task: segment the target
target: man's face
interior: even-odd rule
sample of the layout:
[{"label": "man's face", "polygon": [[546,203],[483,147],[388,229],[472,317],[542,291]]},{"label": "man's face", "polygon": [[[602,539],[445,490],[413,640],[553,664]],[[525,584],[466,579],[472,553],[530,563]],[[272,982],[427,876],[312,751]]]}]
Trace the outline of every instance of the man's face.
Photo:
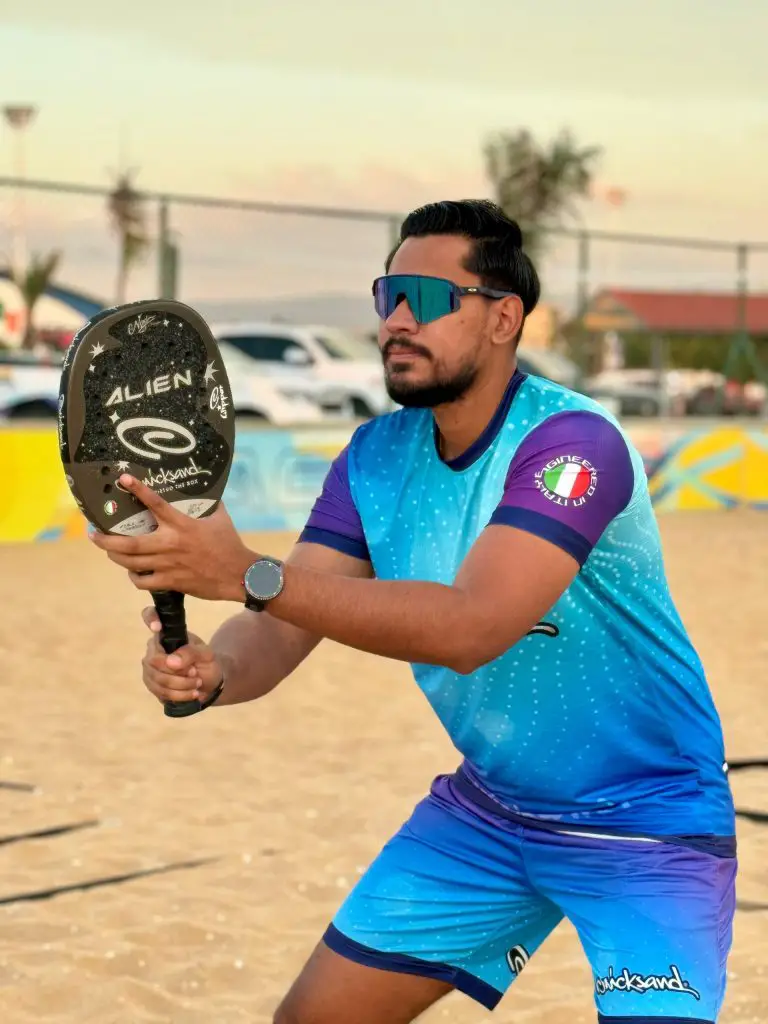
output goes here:
[{"label": "man's face", "polygon": [[[475,380],[484,354],[489,348],[489,319],[493,304],[477,296],[464,296],[458,310],[426,324],[418,324],[406,300],[401,302],[387,319],[380,321],[378,341],[384,364],[387,390],[392,400],[403,406],[430,408],[456,401],[469,389]],[[399,248],[389,269],[389,274],[414,274],[447,279],[461,286],[479,286],[481,282],[477,275],[468,272],[463,265],[471,251],[471,243],[463,237],[441,235],[407,239]]]}]

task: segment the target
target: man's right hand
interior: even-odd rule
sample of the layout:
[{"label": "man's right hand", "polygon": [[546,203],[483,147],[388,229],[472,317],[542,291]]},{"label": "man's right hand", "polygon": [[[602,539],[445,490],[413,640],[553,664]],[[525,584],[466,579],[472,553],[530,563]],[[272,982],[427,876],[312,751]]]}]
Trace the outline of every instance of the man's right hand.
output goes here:
[{"label": "man's right hand", "polygon": [[143,609],[142,616],[145,623],[152,632],[142,664],[143,670],[143,681],[148,690],[161,702],[199,700],[204,703],[223,678],[223,670],[210,647],[194,634],[188,634],[189,644],[169,655],[163,651],[159,639],[161,627],[155,607]]}]

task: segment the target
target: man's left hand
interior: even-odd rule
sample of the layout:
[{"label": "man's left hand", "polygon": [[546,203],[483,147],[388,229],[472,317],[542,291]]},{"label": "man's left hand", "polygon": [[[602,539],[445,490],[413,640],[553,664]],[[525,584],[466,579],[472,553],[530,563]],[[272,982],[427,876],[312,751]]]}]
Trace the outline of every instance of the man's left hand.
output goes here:
[{"label": "man's left hand", "polygon": [[137,589],[149,591],[173,590],[203,599],[241,601],[246,596],[241,582],[245,571],[258,556],[244,545],[222,503],[210,517],[194,519],[178,511],[144,484],[132,477],[123,475],[118,482],[151,511],[157,522],[157,529],[142,536],[126,537],[96,532],[91,534],[92,542],[107,553],[111,560],[129,571],[130,578]]}]

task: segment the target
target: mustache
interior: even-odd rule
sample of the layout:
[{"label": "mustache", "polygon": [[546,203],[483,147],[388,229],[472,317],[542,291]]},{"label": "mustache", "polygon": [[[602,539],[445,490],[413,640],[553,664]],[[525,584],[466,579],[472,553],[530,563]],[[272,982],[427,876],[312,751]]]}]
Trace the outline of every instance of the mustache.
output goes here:
[{"label": "mustache", "polygon": [[427,358],[431,358],[431,354],[429,350],[417,344],[406,338],[398,337],[390,337],[382,347],[381,352],[382,359],[385,360],[392,350],[399,347],[405,348],[412,352],[423,356]]}]

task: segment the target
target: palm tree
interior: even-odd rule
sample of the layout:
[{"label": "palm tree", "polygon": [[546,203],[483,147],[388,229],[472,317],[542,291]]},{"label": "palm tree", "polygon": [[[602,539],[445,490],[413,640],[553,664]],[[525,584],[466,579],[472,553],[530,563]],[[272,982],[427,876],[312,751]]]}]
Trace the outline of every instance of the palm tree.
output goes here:
[{"label": "palm tree", "polygon": [[21,294],[25,310],[25,324],[21,347],[25,349],[32,348],[34,341],[33,312],[38,301],[45,293],[58,267],[62,255],[61,251],[52,251],[45,255],[33,254],[24,271],[12,270],[11,275]]},{"label": "palm tree", "polygon": [[561,131],[548,148],[539,145],[527,129],[515,133],[503,132],[491,137],[484,147],[486,170],[494,189],[496,200],[508,215],[517,220],[522,229],[526,249],[532,257],[540,256],[545,248],[546,231],[562,226],[566,217],[577,215],[576,200],[589,196],[594,173],[594,164],[602,151],[597,147],[580,148],[568,130]]},{"label": "palm tree", "polygon": [[126,301],[127,283],[131,268],[142,259],[149,245],[150,240],[147,233],[145,211],[143,198],[134,186],[134,171],[125,171],[118,174],[114,188],[108,196],[108,212],[119,241],[119,259],[116,285],[115,304],[120,305]]}]

